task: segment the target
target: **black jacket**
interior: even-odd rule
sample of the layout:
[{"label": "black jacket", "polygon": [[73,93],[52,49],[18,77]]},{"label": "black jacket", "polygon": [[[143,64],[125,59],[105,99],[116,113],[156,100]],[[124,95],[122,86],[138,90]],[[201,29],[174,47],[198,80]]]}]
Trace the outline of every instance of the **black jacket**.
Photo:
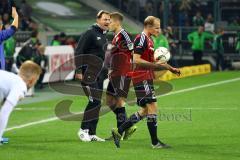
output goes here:
[{"label": "black jacket", "polygon": [[77,46],[75,51],[75,55],[90,54],[91,54],[95,55],[103,60],[104,60],[105,54],[105,48],[104,50],[106,43],[107,45],[106,31],[104,31],[97,25],[93,25],[93,26],[83,33],[81,35]]},{"label": "black jacket", "polygon": [[[101,59],[103,61],[104,61],[105,55],[105,49],[107,45],[106,31],[103,31],[98,25],[94,24],[88,30],[81,34],[79,39],[78,44],[75,51],[75,56],[87,54],[90,55],[94,55]],[[75,60],[76,66],[79,66],[79,61],[77,60]],[[82,65],[81,69],[85,70],[85,67],[83,66]]]}]

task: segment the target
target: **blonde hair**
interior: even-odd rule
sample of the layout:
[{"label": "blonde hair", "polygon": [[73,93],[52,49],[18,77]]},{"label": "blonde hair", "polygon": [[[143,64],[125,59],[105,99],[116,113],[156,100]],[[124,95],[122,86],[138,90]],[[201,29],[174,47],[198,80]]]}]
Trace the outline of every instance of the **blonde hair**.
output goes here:
[{"label": "blonde hair", "polygon": [[122,22],[124,18],[124,17],[121,13],[117,12],[114,12],[110,14],[110,18],[117,20]]},{"label": "blonde hair", "polygon": [[144,21],[144,27],[146,27],[150,26],[150,27],[154,26],[155,21],[156,22],[160,22],[160,19],[156,17],[152,16],[150,16],[146,17],[146,19]]},{"label": "blonde hair", "polygon": [[19,74],[25,78],[25,79],[29,80],[34,76],[39,77],[42,72],[42,70],[40,66],[32,61],[28,61],[30,60],[26,61],[21,65],[21,66],[19,70]]}]

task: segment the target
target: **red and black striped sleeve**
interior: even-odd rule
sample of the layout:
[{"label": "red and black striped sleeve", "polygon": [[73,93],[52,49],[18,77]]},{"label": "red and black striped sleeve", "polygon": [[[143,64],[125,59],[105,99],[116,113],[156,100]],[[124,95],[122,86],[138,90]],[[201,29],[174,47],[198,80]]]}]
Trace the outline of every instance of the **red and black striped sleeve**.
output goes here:
[{"label": "red and black striped sleeve", "polygon": [[134,53],[136,54],[138,54],[142,55],[143,54],[147,47],[147,43],[146,38],[144,34],[140,34],[142,35],[138,35],[135,40],[134,43]]}]

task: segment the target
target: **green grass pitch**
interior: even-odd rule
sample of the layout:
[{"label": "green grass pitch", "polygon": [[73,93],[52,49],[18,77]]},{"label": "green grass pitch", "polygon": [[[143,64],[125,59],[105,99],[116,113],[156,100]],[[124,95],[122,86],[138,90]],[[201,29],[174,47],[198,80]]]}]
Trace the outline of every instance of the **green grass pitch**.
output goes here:
[{"label": "green grass pitch", "polygon": [[[5,137],[10,137],[10,143],[6,145],[0,146],[0,160],[24,160],[28,159],[35,160],[78,160],[82,159],[93,160],[97,160],[101,159],[106,160],[140,159],[149,160],[234,160],[240,159],[240,129],[239,125],[240,119],[240,79],[235,81],[219,84],[214,82],[219,82],[233,79],[240,78],[239,72],[221,72],[205,75],[170,81],[173,86],[173,91],[177,91],[214,83],[216,84],[206,87],[183,91],[182,93],[165,96],[158,99],[159,111],[158,134],[161,139],[173,147],[170,149],[163,149],[153,150],[150,145],[150,139],[147,128],[146,122],[141,122],[137,124],[138,128],[137,132],[127,141],[121,142],[121,148],[117,150],[112,141],[101,143],[88,143],[80,142],[77,136],[77,132],[81,122],[68,122],[57,120],[33,125],[26,127],[23,126],[17,129],[12,129],[6,132]],[[8,127],[9,128],[54,117],[54,106],[62,99],[70,99],[74,100],[72,111],[82,111],[85,106],[86,100],[75,96],[62,97],[45,100],[22,104],[16,106],[22,110],[15,110],[11,116]],[[100,137],[108,137],[110,134],[110,129],[116,125],[114,113],[109,112],[100,118],[97,132]],[[133,105],[127,107],[128,115],[136,111],[138,107]],[[46,96],[49,92],[42,91],[41,94]]]}]

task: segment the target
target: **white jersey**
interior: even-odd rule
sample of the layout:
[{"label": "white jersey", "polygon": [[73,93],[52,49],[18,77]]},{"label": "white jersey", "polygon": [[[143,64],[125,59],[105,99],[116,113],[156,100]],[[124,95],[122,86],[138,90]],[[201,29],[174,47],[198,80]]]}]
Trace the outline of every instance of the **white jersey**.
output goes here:
[{"label": "white jersey", "polygon": [[11,103],[14,106],[16,106],[19,100],[25,97],[25,96],[27,92],[27,88],[26,84],[21,77],[13,73],[8,72],[6,71],[0,70],[0,105],[2,101],[3,102],[4,99]]}]

